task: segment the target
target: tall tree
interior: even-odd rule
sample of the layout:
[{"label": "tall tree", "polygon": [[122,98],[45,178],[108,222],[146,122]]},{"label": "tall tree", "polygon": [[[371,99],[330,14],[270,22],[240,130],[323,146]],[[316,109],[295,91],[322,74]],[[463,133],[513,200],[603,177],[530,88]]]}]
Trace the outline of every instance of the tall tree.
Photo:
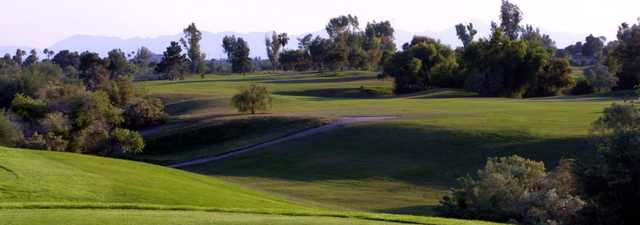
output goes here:
[{"label": "tall tree", "polygon": [[624,89],[631,89],[640,84],[640,20],[637,24],[631,25],[624,23],[620,26],[617,34],[618,44],[614,52],[614,55],[620,65],[618,74],[619,79],[619,83],[618,87]]},{"label": "tall tree", "polygon": [[105,66],[106,64],[104,60],[96,53],[86,51],[88,52],[84,52],[80,55],[80,59],[79,72],[80,70],[79,78],[83,80],[85,85],[91,90],[95,90],[104,81],[109,80],[109,73]]},{"label": "tall tree", "polygon": [[43,51],[43,52],[47,58],[47,60],[50,60],[53,55],[55,55],[55,52],[52,50],[47,49],[49,48],[45,48]]},{"label": "tall tree", "polygon": [[29,66],[34,64],[38,62],[39,60],[38,56],[37,55],[37,51],[34,49],[33,49],[30,51],[30,55],[24,60],[23,65],[25,66]]},{"label": "tall tree", "polygon": [[225,36],[223,39],[223,41],[222,46],[224,51],[227,55],[227,58],[230,62],[232,59],[232,55],[234,51],[235,47],[237,43],[237,39],[234,34],[231,36]]},{"label": "tall tree", "polygon": [[180,41],[184,47],[187,51],[187,54],[190,62],[189,65],[190,72],[197,73],[204,72],[204,68],[205,66],[204,61],[205,55],[201,51],[200,46],[200,42],[202,38],[202,33],[196,27],[195,23],[191,23],[188,27],[183,30],[184,36]]},{"label": "tall tree", "polygon": [[162,60],[157,67],[157,72],[165,74],[167,79],[173,80],[180,79],[184,79],[184,72],[186,61],[187,63],[186,55],[182,54],[182,49],[178,43],[174,41],[170,43],[170,45],[163,54]]},{"label": "tall tree", "polygon": [[17,49],[15,54],[12,59],[18,65],[22,65],[24,56],[26,55],[26,51],[19,49]]},{"label": "tall tree", "polygon": [[313,36],[312,34],[308,34],[301,38],[299,38],[297,39],[299,43],[298,45],[298,49],[303,50],[308,53],[309,53],[309,49],[313,41]]},{"label": "tall tree", "polygon": [[80,63],[80,55],[76,52],[71,52],[68,50],[62,50],[55,55],[52,60],[53,63],[56,64],[62,68],[72,67],[76,69],[79,69]]},{"label": "tall tree", "polygon": [[238,38],[236,42],[236,45],[233,51],[232,68],[233,71],[239,73],[243,73],[243,74],[250,71],[251,69],[251,58],[249,58],[250,53],[250,49],[247,42],[242,38]]},{"label": "tall tree", "polygon": [[458,37],[462,42],[465,47],[469,45],[473,41],[476,34],[477,34],[477,30],[475,29],[473,24],[471,23],[465,26],[463,23],[456,25],[456,32]]},{"label": "tall tree", "polygon": [[277,34],[274,30],[271,38],[266,37],[268,38],[265,39],[265,43],[267,50],[268,57],[270,61],[272,64],[273,70],[275,70],[280,66],[278,66],[281,49],[285,47],[288,43],[289,39],[287,34],[285,33]]},{"label": "tall tree", "polygon": [[330,20],[325,29],[331,38],[336,39],[342,36],[346,33],[352,33],[359,30],[359,21],[357,16],[347,15],[346,16],[342,15],[342,16],[337,17]]},{"label": "tall tree", "polygon": [[507,0],[503,0],[502,3],[500,17],[501,22],[500,27],[505,33],[509,38],[513,40],[518,39],[521,28],[520,24],[523,18],[523,14],[519,7],[512,3]]},{"label": "tall tree", "polygon": [[586,57],[594,58],[595,59],[599,59],[602,55],[604,47],[605,47],[606,37],[603,36],[599,37],[595,37],[595,36],[591,34],[585,38],[585,42],[582,47],[582,55]]},{"label": "tall tree", "polygon": [[131,66],[128,61],[123,51],[119,49],[114,49],[108,52],[107,62],[107,68],[111,73],[111,79],[115,80],[120,77],[130,75],[131,72],[133,72]]},{"label": "tall tree", "polygon": [[140,47],[136,52],[132,60],[134,64],[145,67],[150,65],[153,59],[153,54],[154,54],[151,50],[146,47]]},{"label": "tall tree", "polygon": [[395,30],[391,25],[389,21],[379,22],[372,21],[374,22],[368,23],[365,29],[365,39],[364,48],[367,52],[369,61],[372,68],[382,65],[385,61],[385,55],[392,55],[396,52],[396,47],[394,42],[394,38]]},{"label": "tall tree", "polygon": [[249,58],[250,50],[247,42],[242,38],[237,38],[234,36],[224,36],[222,45],[224,49],[225,53],[227,53],[228,59],[232,65],[232,71],[236,73],[245,73],[251,71],[251,59]]}]

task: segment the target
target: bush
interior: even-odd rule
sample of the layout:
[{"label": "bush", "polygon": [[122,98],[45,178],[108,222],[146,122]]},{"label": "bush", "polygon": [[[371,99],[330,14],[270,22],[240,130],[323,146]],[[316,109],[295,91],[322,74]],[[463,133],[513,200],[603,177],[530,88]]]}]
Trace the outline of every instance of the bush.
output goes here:
[{"label": "bush", "polygon": [[0,111],[0,145],[12,147],[16,145],[17,141],[19,140],[21,136],[20,134],[13,123],[6,117],[4,112]]},{"label": "bush", "polygon": [[48,111],[48,107],[46,102],[29,97],[22,94],[17,94],[13,100],[11,104],[11,111],[22,118],[26,120],[36,120],[42,118]]},{"label": "bush", "polygon": [[140,134],[134,131],[129,130],[120,128],[116,128],[112,133],[112,143],[113,141],[112,147],[114,152],[119,154],[126,153],[141,153],[145,147],[144,141]]},{"label": "bush", "polygon": [[238,111],[243,113],[248,112],[254,115],[256,111],[263,111],[267,110],[271,107],[272,99],[270,91],[265,87],[252,84],[248,87],[242,89],[240,93],[233,96],[231,101],[233,107],[235,107]]},{"label": "bush", "polygon": [[640,106],[635,103],[615,104],[605,110],[604,114],[594,123],[591,134],[594,139],[601,157],[595,164],[583,166],[580,171],[580,178],[585,196],[590,202],[589,207],[581,212],[579,224],[602,224],[606,225],[623,224],[636,224],[638,216],[637,205],[640,199]]},{"label": "bush", "polygon": [[570,221],[573,217],[585,204],[581,199],[573,195],[575,187],[575,178],[573,174],[572,161],[561,161],[559,165],[554,171],[547,173],[543,163],[525,159],[517,156],[499,158],[490,158],[484,168],[478,171],[478,180],[474,179],[469,176],[460,179],[461,187],[453,190],[451,195],[444,197],[439,208],[444,215],[461,218],[490,220],[501,222],[514,221],[525,224],[562,224]]},{"label": "bush", "polygon": [[124,121],[123,126],[127,128],[134,129],[140,129],[158,125],[162,124],[166,122],[168,118],[168,116],[163,110],[164,107],[162,103],[159,99],[137,99],[137,100],[129,104],[125,109],[123,113]]}]

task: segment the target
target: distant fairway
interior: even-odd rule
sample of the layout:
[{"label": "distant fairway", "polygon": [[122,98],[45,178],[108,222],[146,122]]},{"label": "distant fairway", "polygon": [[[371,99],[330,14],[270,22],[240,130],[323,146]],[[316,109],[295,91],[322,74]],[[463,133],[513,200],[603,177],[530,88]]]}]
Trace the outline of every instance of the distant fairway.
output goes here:
[{"label": "distant fairway", "polygon": [[601,113],[603,108],[620,99],[604,96],[577,96],[534,99],[479,98],[468,92],[456,90],[434,90],[407,96],[389,97],[392,84],[391,80],[378,80],[373,73],[343,72],[336,75],[305,74],[228,76],[209,76],[205,79],[195,78],[182,81],[157,81],[144,83],[151,93],[169,100],[168,110],[175,111],[175,118],[187,118],[234,114],[227,101],[240,86],[253,83],[269,86],[276,95],[272,115],[279,115],[330,118],[358,115],[400,115],[398,120],[352,125],[342,129],[270,147],[263,151],[231,160],[187,168],[192,171],[208,174],[250,187],[271,192],[295,201],[305,201],[339,209],[351,209],[378,212],[416,214],[432,214],[434,206],[451,185],[455,185],[457,177],[475,173],[488,157],[516,154],[537,160],[544,160],[550,168],[561,158],[593,159],[595,152],[586,141],[589,126]]}]

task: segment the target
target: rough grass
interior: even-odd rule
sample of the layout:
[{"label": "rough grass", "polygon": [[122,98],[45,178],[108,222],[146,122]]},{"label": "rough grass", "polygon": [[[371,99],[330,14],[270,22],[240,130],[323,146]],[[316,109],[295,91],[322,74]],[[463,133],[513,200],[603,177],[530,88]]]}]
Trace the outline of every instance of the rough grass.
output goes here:
[{"label": "rough grass", "polygon": [[228,76],[207,76],[205,80],[197,79],[174,82],[161,81],[145,83],[150,92],[159,96],[175,96],[184,92],[199,97],[194,99],[184,98],[168,107],[179,111],[186,105],[198,105],[175,115],[187,117],[195,115],[226,115],[234,113],[225,101],[241,86],[252,82],[269,86],[276,95],[272,114],[300,115],[318,117],[335,117],[353,115],[399,115],[400,120],[351,125],[343,129],[270,147],[264,151],[224,162],[219,162],[188,168],[192,171],[211,175],[261,190],[267,191],[297,202],[310,202],[339,209],[352,209],[379,212],[427,215],[433,213],[433,207],[451,185],[455,185],[457,177],[473,173],[484,164],[487,157],[516,154],[546,162],[549,168],[562,158],[574,158],[589,160],[596,154],[586,140],[589,127],[607,105],[620,99],[613,96],[574,96],[534,99],[479,98],[470,93],[457,90],[434,90],[407,96],[358,96],[354,89],[389,90],[392,85],[391,80],[379,80],[371,73],[344,73],[334,76],[307,74]]}]

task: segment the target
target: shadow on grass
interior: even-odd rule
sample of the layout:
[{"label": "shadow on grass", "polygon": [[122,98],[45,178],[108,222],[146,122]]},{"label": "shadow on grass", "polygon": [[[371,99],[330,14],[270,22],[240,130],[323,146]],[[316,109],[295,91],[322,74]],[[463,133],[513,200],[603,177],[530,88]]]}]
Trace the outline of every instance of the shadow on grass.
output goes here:
[{"label": "shadow on grass", "polygon": [[380,210],[374,211],[378,213],[397,214],[414,215],[418,216],[429,215],[433,215],[437,214],[437,206],[436,206],[430,205],[432,206],[413,206],[398,208]]},{"label": "shadow on grass", "polygon": [[208,109],[214,107],[224,107],[229,105],[228,99],[212,98],[197,98],[199,99],[194,99],[172,103],[165,106],[165,112],[172,116],[177,115],[182,115],[197,111],[202,110]]},{"label": "shadow on grass", "polygon": [[534,137],[521,130],[502,131],[498,133],[472,133],[433,127],[423,127],[401,126],[391,123],[381,123],[352,126],[300,140],[295,140],[232,159],[193,167],[188,169],[194,172],[222,176],[259,177],[298,181],[314,181],[351,179],[362,180],[372,178],[392,179],[414,184],[437,184],[445,186],[456,184],[456,178],[469,174],[474,174],[486,161],[488,157],[517,155],[545,162],[548,168],[554,167],[559,160],[565,158],[575,158],[591,161],[596,154],[585,138],[573,138],[545,139]]},{"label": "shadow on grass", "polygon": [[315,83],[330,83],[349,82],[373,80],[374,80],[378,79],[374,76],[347,76],[343,77],[337,76],[339,77],[331,78],[309,79],[289,79],[277,80],[267,81],[263,83],[284,84],[292,84]]},{"label": "shadow on grass", "polygon": [[583,95],[576,95],[556,96],[552,97],[534,98],[528,100],[559,100],[580,101],[593,101],[591,102],[600,101],[607,101],[624,100],[628,100],[637,99],[638,96],[636,92],[631,90],[625,90],[621,91],[615,91],[603,93],[598,93]]},{"label": "shadow on grass", "polygon": [[281,91],[275,92],[273,93],[279,95],[300,96],[310,97],[329,98],[378,98],[387,97],[392,95],[390,89],[380,88],[332,88],[330,89],[320,89],[297,91]]}]

